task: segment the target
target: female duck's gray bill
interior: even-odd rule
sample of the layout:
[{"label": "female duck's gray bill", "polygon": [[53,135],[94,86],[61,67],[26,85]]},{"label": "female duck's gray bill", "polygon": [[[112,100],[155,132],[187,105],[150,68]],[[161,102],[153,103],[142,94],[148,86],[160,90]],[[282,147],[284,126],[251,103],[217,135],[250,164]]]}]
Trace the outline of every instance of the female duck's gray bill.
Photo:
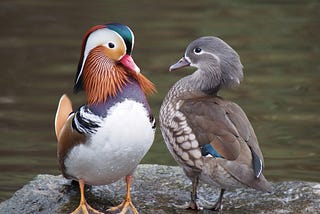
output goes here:
[{"label": "female duck's gray bill", "polygon": [[183,67],[190,66],[190,64],[191,64],[187,58],[183,57],[178,61],[178,62],[170,66],[169,71],[173,71]]}]

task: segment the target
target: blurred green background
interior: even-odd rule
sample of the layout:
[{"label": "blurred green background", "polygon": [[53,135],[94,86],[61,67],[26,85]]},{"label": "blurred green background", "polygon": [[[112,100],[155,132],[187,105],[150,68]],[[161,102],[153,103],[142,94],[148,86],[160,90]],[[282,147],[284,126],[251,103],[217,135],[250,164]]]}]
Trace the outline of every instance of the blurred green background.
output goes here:
[{"label": "blurred green background", "polygon": [[[246,112],[254,127],[265,157],[265,175],[270,181],[297,180],[320,181],[320,95],[320,4],[318,0],[303,1],[299,0],[273,1],[250,0],[238,1],[222,0],[146,1],[142,0],[132,1],[99,0],[83,1],[25,0],[1,0],[0,5],[1,26],[0,31],[0,167],[0,201],[7,199],[19,188],[39,173],[59,174],[56,156],[56,143],[53,124],[57,103],[62,93],[66,93],[71,96],[76,108],[84,102],[84,95],[72,95],[73,82],[79,57],[82,36],[93,25],[111,22],[118,22],[129,25],[134,31],[136,40],[133,56],[143,73],[157,85],[158,93],[148,98],[155,115],[157,116],[163,98],[173,83],[182,77],[191,73],[193,69],[182,70],[170,73],[167,68],[180,58],[189,42],[200,36],[211,35],[220,37],[234,48],[240,55],[244,66],[245,78],[240,87],[222,92],[222,96],[239,104]],[[176,165],[166,148],[158,128],[155,141],[150,151],[144,159],[142,163]]]}]

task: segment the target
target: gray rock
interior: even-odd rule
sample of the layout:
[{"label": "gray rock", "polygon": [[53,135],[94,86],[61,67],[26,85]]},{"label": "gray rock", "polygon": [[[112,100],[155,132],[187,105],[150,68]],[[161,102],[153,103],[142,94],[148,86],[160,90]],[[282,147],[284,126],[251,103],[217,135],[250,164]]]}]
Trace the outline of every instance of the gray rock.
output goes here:
[{"label": "gray rock", "polygon": [[[319,213],[320,209],[320,183],[305,182],[297,181],[284,182],[274,183],[274,193],[270,194],[257,191],[250,189],[236,189],[225,193],[223,204],[223,213]],[[134,175],[134,180],[132,188],[132,197],[133,201],[140,213],[180,213],[191,214],[196,212],[189,210],[182,210],[175,207],[174,204],[183,204],[190,200],[191,182],[188,180],[179,167],[154,165],[139,165]],[[17,213],[68,213],[74,210],[78,205],[80,197],[77,184],[60,176],[46,175],[38,175],[36,178],[15,193],[12,198],[5,201],[0,204],[0,213],[8,213],[12,214]],[[125,182],[122,180],[106,186],[97,186],[87,187],[86,196],[89,203],[95,208],[104,212],[110,206],[119,204],[122,200],[125,194]],[[199,189],[198,195],[201,202],[209,201],[213,203],[218,199],[219,191],[218,189],[202,184]],[[202,210],[197,213],[213,213],[212,211],[206,210]]]}]

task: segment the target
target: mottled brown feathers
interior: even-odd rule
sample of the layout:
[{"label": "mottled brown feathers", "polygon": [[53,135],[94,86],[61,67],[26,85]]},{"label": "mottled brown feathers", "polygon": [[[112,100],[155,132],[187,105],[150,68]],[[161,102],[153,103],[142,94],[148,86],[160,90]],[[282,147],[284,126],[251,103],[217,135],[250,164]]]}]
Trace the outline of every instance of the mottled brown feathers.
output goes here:
[{"label": "mottled brown feathers", "polygon": [[105,56],[104,49],[106,49],[102,46],[99,46],[90,51],[85,63],[83,71],[83,82],[89,104],[104,102],[110,97],[116,96],[117,93],[122,90],[123,85],[129,81],[129,75],[136,79],[140,85],[143,91],[147,94],[155,92],[155,88],[152,82],[150,81],[140,73],[136,73],[132,71],[127,71],[122,65],[117,63],[113,60]]},{"label": "mottled brown feathers", "polygon": [[[243,162],[247,162],[251,165],[251,155],[246,156],[242,155],[240,158],[241,149],[242,145],[248,144],[258,155],[261,160],[263,159],[255,134],[248,119],[239,106],[234,103],[224,100],[218,97],[206,98],[190,99],[184,100],[184,104],[181,106],[180,110],[187,118],[188,123],[191,127],[196,135],[200,145],[206,144],[209,142],[225,159],[232,160],[245,157],[249,159]],[[197,112],[193,110],[197,108]]]}]

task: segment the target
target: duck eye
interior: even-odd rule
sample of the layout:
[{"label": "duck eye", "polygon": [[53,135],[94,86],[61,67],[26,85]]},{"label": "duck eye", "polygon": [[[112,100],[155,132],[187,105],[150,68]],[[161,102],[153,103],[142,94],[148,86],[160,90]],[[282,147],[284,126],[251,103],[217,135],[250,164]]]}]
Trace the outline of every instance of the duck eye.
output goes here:
[{"label": "duck eye", "polygon": [[198,54],[201,53],[202,49],[198,47],[194,49],[194,53]]},{"label": "duck eye", "polygon": [[109,48],[114,48],[115,46],[115,44],[111,42],[109,42],[108,45]]}]

